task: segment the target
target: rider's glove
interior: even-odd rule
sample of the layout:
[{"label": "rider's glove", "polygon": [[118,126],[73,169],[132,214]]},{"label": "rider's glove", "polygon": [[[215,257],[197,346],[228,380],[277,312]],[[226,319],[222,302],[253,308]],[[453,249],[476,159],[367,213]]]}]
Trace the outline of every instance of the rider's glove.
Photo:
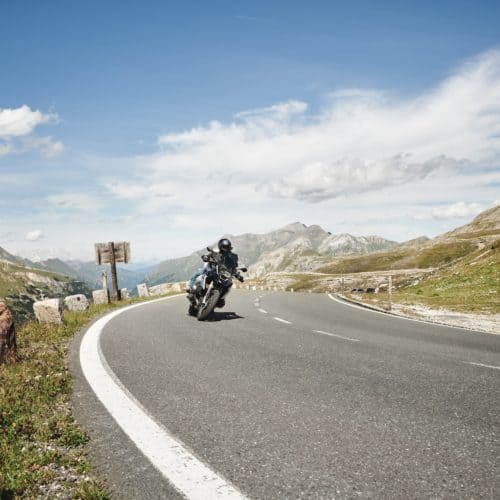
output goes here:
[{"label": "rider's glove", "polygon": [[240,282],[244,282],[244,279],[242,275],[240,274],[239,274],[236,276],[237,278]]}]

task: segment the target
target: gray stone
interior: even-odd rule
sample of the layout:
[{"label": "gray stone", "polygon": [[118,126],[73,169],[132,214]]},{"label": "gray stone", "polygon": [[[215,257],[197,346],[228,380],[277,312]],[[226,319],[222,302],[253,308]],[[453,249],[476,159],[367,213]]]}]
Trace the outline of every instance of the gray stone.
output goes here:
[{"label": "gray stone", "polygon": [[62,303],[60,299],[56,298],[54,299],[47,299],[40,301],[35,302],[33,305],[33,309],[36,317],[39,322],[54,323],[62,323],[64,315]]},{"label": "gray stone", "polygon": [[92,292],[93,300],[94,304],[107,304],[109,301],[109,295],[108,290],[105,290],[101,289],[99,290],[95,290]]},{"label": "gray stone", "polygon": [[142,283],[137,285],[138,296],[141,297],[147,297],[149,296],[149,292],[148,288],[146,284]]},{"label": "gray stone", "polygon": [[171,284],[163,283],[149,288],[149,295],[163,295],[169,293],[171,289]]},{"label": "gray stone", "polygon": [[72,311],[84,311],[88,310],[89,306],[89,302],[86,296],[82,294],[78,294],[74,295],[68,296],[64,298],[64,305],[67,310]]},{"label": "gray stone", "polygon": [[122,301],[123,300],[129,300],[130,298],[127,288],[122,288],[120,291]]}]

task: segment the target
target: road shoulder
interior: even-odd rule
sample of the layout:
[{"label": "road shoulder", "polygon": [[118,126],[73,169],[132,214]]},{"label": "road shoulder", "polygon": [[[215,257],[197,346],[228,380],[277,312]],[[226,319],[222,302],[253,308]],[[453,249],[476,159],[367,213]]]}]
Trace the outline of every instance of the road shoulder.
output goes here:
[{"label": "road shoulder", "polygon": [[99,318],[98,318],[76,335],[70,345],[68,358],[70,371],[73,377],[73,384],[72,405],[75,418],[83,429],[87,432],[90,438],[90,449],[89,458],[97,474],[106,484],[113,497],[120,498],[159,498],[178,499],[183,498],[163,477],[140,452],[124,433],[97,398],[87,382],[81,368],[79,358],[80,344],[86,332]]}]

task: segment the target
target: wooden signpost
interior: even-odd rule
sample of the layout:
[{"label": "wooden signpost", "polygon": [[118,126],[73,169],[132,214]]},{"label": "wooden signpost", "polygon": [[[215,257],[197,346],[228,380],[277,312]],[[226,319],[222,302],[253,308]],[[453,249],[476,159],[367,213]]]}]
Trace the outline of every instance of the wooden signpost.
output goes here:
[{"label": "wooden signpost", "polygon": [[128,263],[130,260],[130,242],[109,242],[107,243],[96,243],[95,248],[96,264],[100,265],[109,263],[111,267],[112,283],[112,294],[113,300],[121,300],[120,293],[118,286],[118,280],[117,276],[116,263]]}]

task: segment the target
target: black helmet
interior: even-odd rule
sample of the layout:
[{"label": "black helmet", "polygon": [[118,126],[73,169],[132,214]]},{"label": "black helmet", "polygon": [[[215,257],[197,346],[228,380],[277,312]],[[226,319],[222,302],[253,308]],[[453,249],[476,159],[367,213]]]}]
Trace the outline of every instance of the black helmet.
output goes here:
[{"label": "black helmet", "polygon": [[224,239],[220,239],[218,243],[218,247],[220,252],[228,252],[232,250],[232,246],[230,240],[226,238],[222,238]]}]

